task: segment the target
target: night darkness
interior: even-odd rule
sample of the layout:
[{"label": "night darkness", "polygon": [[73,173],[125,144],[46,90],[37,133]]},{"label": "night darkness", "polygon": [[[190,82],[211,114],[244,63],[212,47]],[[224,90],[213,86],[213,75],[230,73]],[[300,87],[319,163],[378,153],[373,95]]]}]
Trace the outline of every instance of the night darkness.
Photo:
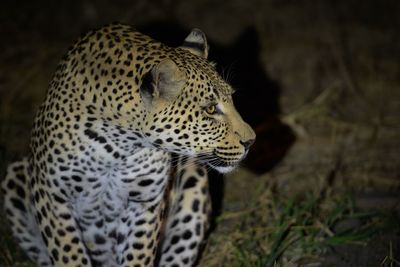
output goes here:
[{"label": "night darkness", "polygon": [[[0,172],[2,181],[8,164],[28,155],[30,130],[35,112],[43,99],[57,64],[73,42],[90,30],[116,21],[131,25],[140,31],[170,46],[179,46],[192,28],[199,28],[206,34],[210,45],[209,60],[215,62],[219,73],[237,90],[234,95],[235,105],[242,116],[256,131],[257,140],[240,168],[225,177],[210,171],[209,180],[213,203],[212,229],[197,266],[400,266],[400,51],[400,1],[356,1],[235,0],[223,1],[197,0],[75,1],[5,1],[0,11]],[[0,209],[0,266],[34,266],[17,246],[4,217],[4,211]]]}]

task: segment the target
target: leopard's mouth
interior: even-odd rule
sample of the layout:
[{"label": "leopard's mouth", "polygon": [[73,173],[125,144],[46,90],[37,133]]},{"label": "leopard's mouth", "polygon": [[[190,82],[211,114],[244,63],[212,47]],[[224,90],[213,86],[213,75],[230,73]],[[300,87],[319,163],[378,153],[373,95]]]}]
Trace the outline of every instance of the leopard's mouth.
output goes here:
[{"label": "leopard's mouth", "polygon": [[[231,155],[225,155],[228,153],[224,153],[224,155],[219,154],[217,150],[215,150],[211,153],[198,155],[198,160],[203,163],[207,165],[221,173],[227,173],[232,171],[238,167],[241,161],[241,160],[246,156],[240,153],[231,153]],[[240,155],[240,157],[236,156]]]}]

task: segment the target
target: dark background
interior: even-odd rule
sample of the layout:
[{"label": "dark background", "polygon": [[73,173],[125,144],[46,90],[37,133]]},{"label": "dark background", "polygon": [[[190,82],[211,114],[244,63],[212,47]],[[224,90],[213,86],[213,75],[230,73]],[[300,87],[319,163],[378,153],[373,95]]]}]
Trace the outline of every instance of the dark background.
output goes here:
[{"label": "dark background", "polygon": [[[58,61],[76,39],[87,31],[115,21],[132,25],[149,35],[172,46],[178,46],[193,27],[199,28],[205,32],[211,45],[210,60],[215,61],[220,72],[238,91],[235,95],[235,102],[241,114],[257,131],[257,141],[242,169],[224,181],[219,177],[211,179],[216,215],[246,210],[261,193],[256,188],[272,187],[275,193],[287,197],[313,192],[332,192],[336,195],[351,191],[356,207],[367,210],[389,209],[398,213],[400,181],[400,51],[400,1],[346,0],[331,1],[251,0],[210,1],[205,0],[125,1],[77,1],[2,1],[0,12],[0,170],[3,178],[6,164],[27,154],[30,128],[36,108],[42,100],[47,86]],[[327,256],[335,266],[378,266],[388,254],[389,243],[395,255],[400,255],[398,231],[381,235],[367,246],[348,249],[339,248]],[[25,258],[15,250],[7,227],[3,224],[0,228],[0,265],[15,266],[13,262],[24,262]],[[229,233],[217,229],[211,247],[206,249],[202,265],[207,266],[220,266],[230,252],[229,248],[221,247],[218,235]]]}]

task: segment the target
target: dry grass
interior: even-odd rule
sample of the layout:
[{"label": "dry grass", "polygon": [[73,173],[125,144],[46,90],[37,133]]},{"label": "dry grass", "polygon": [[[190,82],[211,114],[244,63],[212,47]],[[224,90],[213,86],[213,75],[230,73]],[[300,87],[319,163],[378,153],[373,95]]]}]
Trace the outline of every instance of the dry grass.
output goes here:
[{"label": "dry grass", "polygon": [[[272,177],[263,177],[256,181],[250,178],[250,185],[257,189],[252,192],[254,199],[249,201],[244,197],[240,200],[246,204],[234,211],[225,210],[217,220],[218,224],[217,230],[211,236],[200,266],[290,266],[324,266],[324,255],[331,253],[335,247],[345,245],[366,246],[374,236],[386,233],[398,233],[400,229],[398,222],[399,218],[394,211],[395,207],[389,210],[381,211],[365,211],[355,206],[354,197],[349,193],[339,193],[324,189],[296,195],[277,194]],[[241,182],[244,178],[243,173],[229,178],[236,186],[240,186]]]}]

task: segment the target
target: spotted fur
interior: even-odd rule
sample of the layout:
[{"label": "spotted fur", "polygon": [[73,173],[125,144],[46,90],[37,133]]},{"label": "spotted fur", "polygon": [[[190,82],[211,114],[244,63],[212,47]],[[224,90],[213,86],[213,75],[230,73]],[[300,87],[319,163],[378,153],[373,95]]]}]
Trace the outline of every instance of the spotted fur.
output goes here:
[{"label": "spotted fur", "polygon": [[35,118],[30,145],[30,157],[10,165],[2,186],[5,197],[5,209],[16,239],[29,256],[41,266],[191,266],[196,260],[208,226],[210,207],[207,180],[207,168],[211,167],[223,172],[233,170],[246,154],[255,137],[253,130],[242,120],[232,104],[232,89],[216,72],[212,64],[207,61],[208,47],[204,34],[195,28],[179,48],[171,48],[124,25],[114,24],[89,33],[74,45],[60,63],[50,84],[46,97]]}]

